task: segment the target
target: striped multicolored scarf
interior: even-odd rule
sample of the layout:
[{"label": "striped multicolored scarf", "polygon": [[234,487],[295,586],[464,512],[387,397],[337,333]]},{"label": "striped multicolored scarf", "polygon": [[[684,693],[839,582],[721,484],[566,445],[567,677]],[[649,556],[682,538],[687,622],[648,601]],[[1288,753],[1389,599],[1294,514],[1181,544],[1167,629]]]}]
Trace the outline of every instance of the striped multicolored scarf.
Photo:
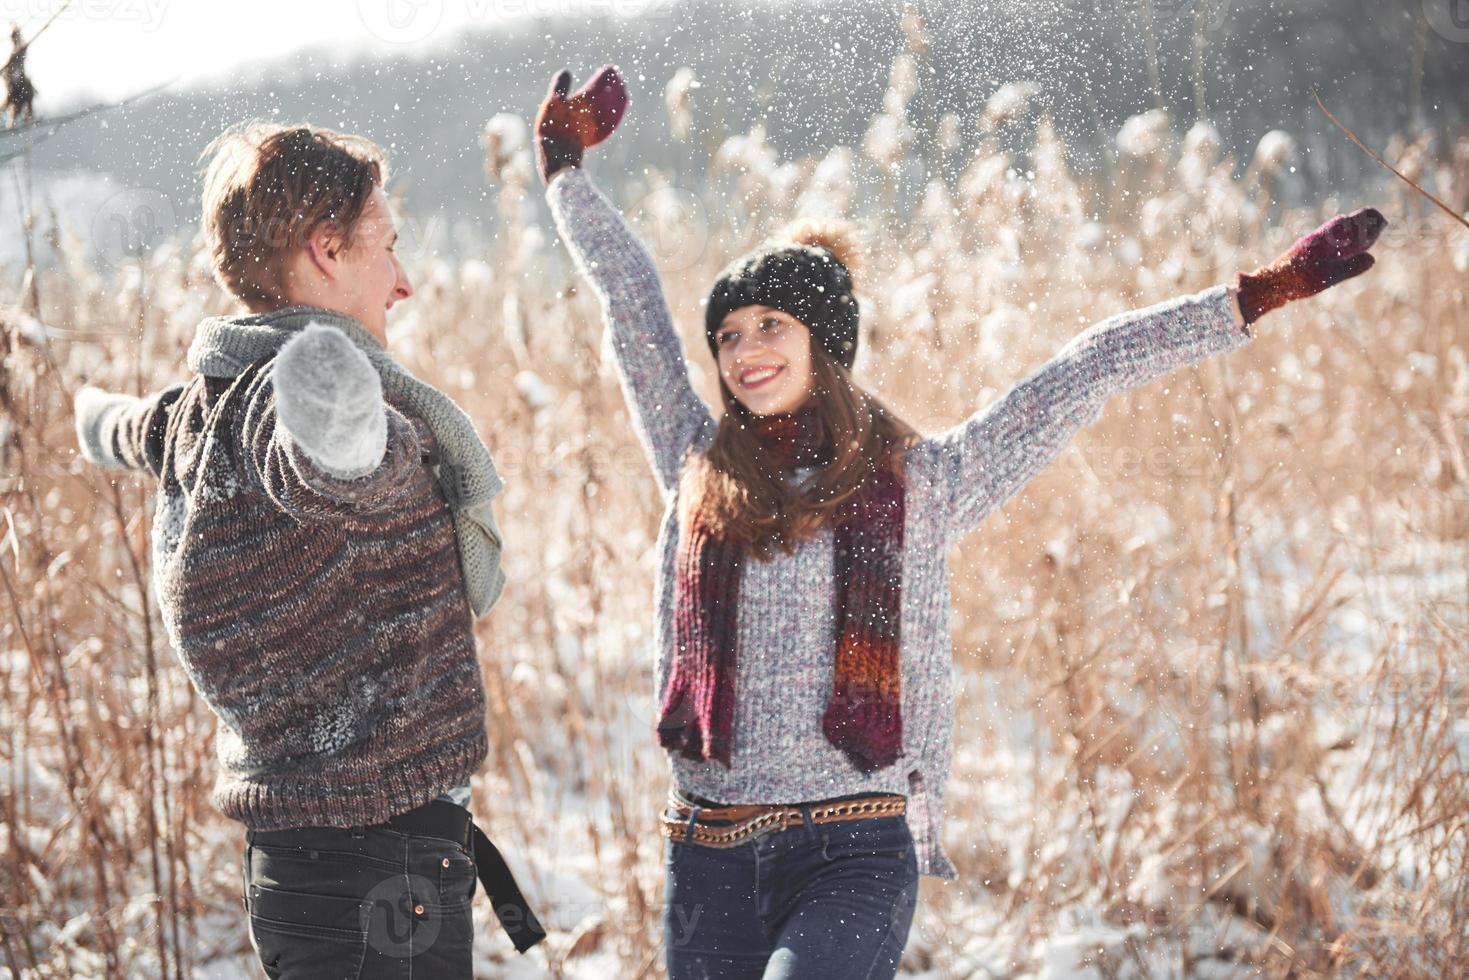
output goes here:
[{"label": "striped multicolored scarf", "polygon": [[[838,633],[833,691],[822,720],[824,734],[864,773],[892,765],[902,752],[900,626],[904,500],[903,481],[887,466],[879,466],[858,492],[843,502],[833,514],[833,577],[838,593]],[[661,746],[695,760],[731,763],[737,661],[737,608],[741,569],[747,558],[739,544],[725,540],[703,517],[703,508],[695,507],[683,531],[677,559],[675,590],[675,655],[658,725]],[[834,456],[813,408],[797,412],[756,418],[755,433],[766,453],[786,473],[799,466],[826,465]]]}]

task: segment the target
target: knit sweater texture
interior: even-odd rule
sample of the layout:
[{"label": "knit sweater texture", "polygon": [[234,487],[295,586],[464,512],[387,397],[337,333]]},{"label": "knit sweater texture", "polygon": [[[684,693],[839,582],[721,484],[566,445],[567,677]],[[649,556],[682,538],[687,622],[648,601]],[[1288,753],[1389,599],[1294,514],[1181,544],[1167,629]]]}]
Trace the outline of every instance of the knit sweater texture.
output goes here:
[{"label": "knit sweater texture", "polygon": [[[738,598],[739,660],[732,765],[669,756],[675,788],[724,803],[791,803],[858,793],[904,793],[922,874],[951,878],[956,874],[943,846],[943,794],[952,756],[954,694],[947,553],[957,540],[1018,491],[1066,447],[1076,432],[1098,419],[1107,398],[1180,368],[1246,345],[1252,338],[1229,288],[1222,285],[1112,317],[1091,326],[1004,395],[960,424],[922,440],[908,451],[901,616],[902,754],[895,765],[864,775],[825,737],[820,723],[832,690],[836,615],[830,528],[788,555],[746,565]],[[584,170],[571,167],[553,178],[546,193],[559,231],[602,304],[619,375],[637,435],[650,459],[665,506],[656,550],[655,703],[661,703],[673,660],[675,563],[679,540],[679,475],[690,454],[708,451],[717,422],[691,385],[683,352],[651,258]]]},{"label": "knit sweater texture", "polygon": [[466,784],[487,755],[484,692],[451,510],[433,469],[440,453],[431,428],[390,391],[386,393],[387,439],[382,463],[361,478],[341,479],[316,466],[277,421],[271,357],[247,366],[235,378],[199,376],[142,399],[91,391],[77,402],[77,426],[84,456],[101,465],[145,469],[159,479],[152,536],[154,580],[163,623],[182,665],[217,718],[215,803],[224,814],[258,830],[373,824]]}]

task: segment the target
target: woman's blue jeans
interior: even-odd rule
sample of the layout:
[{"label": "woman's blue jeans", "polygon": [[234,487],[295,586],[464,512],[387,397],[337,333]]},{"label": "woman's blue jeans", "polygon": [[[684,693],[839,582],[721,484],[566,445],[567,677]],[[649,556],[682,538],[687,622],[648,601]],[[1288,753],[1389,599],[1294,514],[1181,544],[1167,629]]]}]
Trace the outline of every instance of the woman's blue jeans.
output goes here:
[{"label": "woman's blue jeans", "polygon": [[804,825],[769,833],[726,850],[680,841],[665,842],[666,886],[663,920],[667,970],[670,980],[890,980],[895,976],[914,913],[919,878],[911,833],[903,816],[814,824],[807,804]]}]

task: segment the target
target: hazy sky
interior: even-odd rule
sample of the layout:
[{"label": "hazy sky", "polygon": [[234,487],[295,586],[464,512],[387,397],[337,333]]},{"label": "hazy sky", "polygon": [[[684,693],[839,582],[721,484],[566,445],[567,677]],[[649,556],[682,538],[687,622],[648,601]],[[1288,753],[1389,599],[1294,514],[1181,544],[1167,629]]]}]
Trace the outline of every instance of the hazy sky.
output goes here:
[{"label": "hazy sky", "polygon": [[[345,54],[366,49],[399,50],[434,47],[465,28],[544,14],[638,13],[673,0],[243,0],[74,0],[32,47],[28,68],[38,87],[37,106],[50,114],[83,98],[114,99],[179,76],[180,85],[238,77],[251,59],[268,59],[306,47],[329,46]],[[65,0],[0,0],[0,16],[7,24],[18,20],[29,38]]]}]

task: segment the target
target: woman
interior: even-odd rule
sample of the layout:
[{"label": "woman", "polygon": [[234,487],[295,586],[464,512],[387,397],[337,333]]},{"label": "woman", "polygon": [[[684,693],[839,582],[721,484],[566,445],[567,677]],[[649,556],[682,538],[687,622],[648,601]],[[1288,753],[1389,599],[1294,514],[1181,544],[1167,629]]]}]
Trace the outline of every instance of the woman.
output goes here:
[{"label": "woman", "polygon": [[704,327],[720,379],[724,414],[717,420],[696,396],[651,259],[580,166],[583,149],[610,136],[628,99],[617,70],[607,67],[573,95],[567,71],[556,76],[537,118],[538,162],[557,227],[603,304],[625,394],[666,503],[657,576],[659,737],[672,762],[673,792],[660,824],[667,839],[666,956],[671,978],[894,977],[913,914],[919,875],[956,876],[941,846],[942,796],[951,754],[952,704],[946,553],[951,543],[1024,486],[1119,392],[1251,341],[1250,323],[1288,300],[1309,296],[1371,267],[1370,246],[1386,222],[1371,208],[1332,220],[1269,266],[1211,289],[1108,319],[1087,330],[997,402],[949,431],[922,438],[851,380],[860,313],[841,236],[806,232],[772,241],[727,267],[710,292]]}]

